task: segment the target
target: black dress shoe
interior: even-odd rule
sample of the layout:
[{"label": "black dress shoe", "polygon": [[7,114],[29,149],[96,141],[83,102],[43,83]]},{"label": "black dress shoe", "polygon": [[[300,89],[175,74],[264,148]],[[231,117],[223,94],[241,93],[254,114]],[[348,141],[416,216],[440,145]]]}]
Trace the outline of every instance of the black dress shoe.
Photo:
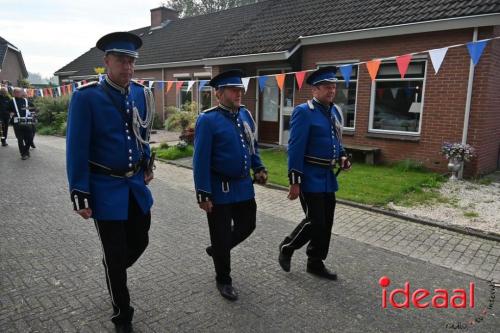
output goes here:
[{"label": "black dress shoe", "polygon": [[323,265],[319,266],[314,266],[308,265],[307,268],[307,272],[316,276],[330,280],[337,280],[337,275],[336,273],[329,270]]},{"label": "black dress shoe", "polygon": [[23,160],[26,160],[30,157],[28,155],[24,155],[20,158]]},{"label": "black dress shoe", "polygon": [[212,257],[213,255],[213,250],[211,246],[209,246],[206,248],[206,252],[208,256]]},{"label": "black dress shoe", "polygon": [[235,301],[238,299],[238,295],[236,291],[232,286],[231,284],[227,284],[217,283],[217,288],[219,291],[222,297],[223,297],[231,301]]},{"label": "black dress shoe", "polygon": [[280,245],[280,249],[279,256],[278,260],[281,267],[285,272],[290,272],[291,264],[291,259],[293,252],[294,251],[288,251],[288,248]]},{"label": "black dress shoe", "polygon": [[131,323],[129,322],[125,323],[121,323],[115,324],[115,332],[118,333],[129,333],[133,332],[133,328]]},{"label": "black dress shoe", "polygon": [[8,146],[8,143],[4,142],[2,142],[2,146],[4,147]]},{"label": "black dress shoe", "polygon": [[31,143],[30,147],[31,145],[31,148],[35,149],[36,147],[34,143]]}]

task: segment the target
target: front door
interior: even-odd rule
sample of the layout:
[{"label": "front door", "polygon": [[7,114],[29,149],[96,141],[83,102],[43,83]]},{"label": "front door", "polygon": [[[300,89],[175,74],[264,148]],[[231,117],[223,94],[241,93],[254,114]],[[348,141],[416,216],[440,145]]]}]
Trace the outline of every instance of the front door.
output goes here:
[{"label": "front door", "polygon": [[263,89],[259,87],[258,98],[258,138],[259,142],[274,144],[279,144],[279,135],[280,127],[279,122],[281,111],[281,94],[276,79],[272,74],[278,74],[283,72],[280,70],[264,70],[259,72],[259,76],[267,75],[271,75],[267,80]]}]

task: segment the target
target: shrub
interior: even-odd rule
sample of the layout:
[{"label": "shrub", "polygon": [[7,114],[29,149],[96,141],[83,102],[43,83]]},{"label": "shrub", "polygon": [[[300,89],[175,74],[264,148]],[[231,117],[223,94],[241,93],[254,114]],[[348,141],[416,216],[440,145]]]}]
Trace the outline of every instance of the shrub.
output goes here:
[{"label": "shrub", "polygon": [[34,99],[34,104],[38,111],[37,116],[38,121],[41,127],[50,126],[57,129],[61,129],[67,120],[67,116],[69,105],[70,98],[67,96],[64,96],[55,98],[51,97],[41,97]]},{"label": "shrub", "polygon": [[170,131],[181,131],[188,127],[194,127],[195,120],[198,114],[191,112],[181,111],[176,113],[169,116],[165,123],[165,128]]},{"label": "shrub", "polygon": [[170,147],[168,143],[166,142],[162,142],[161,144],[160,142],[159,149],[168,149]]},{"label": "shrub", "polygon": [[186,142],[187,144],[192,145],[194,142],[194,129],[193,127],[189,127],[184,129],[179,137],[179,139]]},{"label": "shrub", "polygon": [[164,128],[162,122],[160,115],[156,112],[154,115],[152,128],[155,129],[162,129]]}]

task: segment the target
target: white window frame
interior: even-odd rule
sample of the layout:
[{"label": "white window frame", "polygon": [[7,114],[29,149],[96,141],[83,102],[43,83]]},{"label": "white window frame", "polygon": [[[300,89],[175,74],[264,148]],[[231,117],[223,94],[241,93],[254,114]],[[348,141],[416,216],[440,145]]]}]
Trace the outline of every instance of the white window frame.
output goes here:
[{"label": "white window frame", "polygon": [[[176,89],[176,93],[177,97],[176,96],[177,102],[177,108],[180,109],[182,105],[181,102],[182,89],[184,89],[184,87],[182,87],[179,91],[179,93],[177,93],[177,88],[175,87],[172,88]],[[182,76],[176,77],[176,82],[180,81],[187,82],[191,80],[192,80],[192,78],[184,75]],[[193,94],[191,90],[191,103],[193,100]],[[192,90],[194,87],[191,88],[191,89]],[[175,78],[175,73],[174,76]]]},{"label": "white window frame", "polygon": [[[417,78],[402,78],[380,79],[376,79],[371,82],[370,107],[369,118],[369,122],[368,133],[374,133],[393,134],[409,136],[420,136],[421,134],[423,114],[424,114],[424,103],[426,86],[427,72],[428,61],[426,56],[422,57],[414,56],[410,63],[416,61],[420,62],[424,61],[424,74],[423,78],[415,79]],[[422,89],[421,108],[419,120],[418,132],[413,132],[390,130],[377,129],[373,129],[373,125],[375,102],[376,86],[376,82],[388,82],[391,81],[422,81]],[[397,66],[396,60],[391,60],[382,62],[381,64],[394,64]]]}]

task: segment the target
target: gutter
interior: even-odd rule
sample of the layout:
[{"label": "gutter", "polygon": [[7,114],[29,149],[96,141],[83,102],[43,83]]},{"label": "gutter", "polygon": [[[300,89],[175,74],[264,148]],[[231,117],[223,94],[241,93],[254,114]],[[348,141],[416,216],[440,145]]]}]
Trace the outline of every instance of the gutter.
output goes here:
[{"label": "gutter", "polygon": [[397,25],[340,32],[309,36],[299,36],[300,45],[311,45],[354,40],[385,37],[412,34],[419,33],[469,28],[474,27],[490,26],[499,25],[500,19],[500,13],[473,16],[447,19]]}]

